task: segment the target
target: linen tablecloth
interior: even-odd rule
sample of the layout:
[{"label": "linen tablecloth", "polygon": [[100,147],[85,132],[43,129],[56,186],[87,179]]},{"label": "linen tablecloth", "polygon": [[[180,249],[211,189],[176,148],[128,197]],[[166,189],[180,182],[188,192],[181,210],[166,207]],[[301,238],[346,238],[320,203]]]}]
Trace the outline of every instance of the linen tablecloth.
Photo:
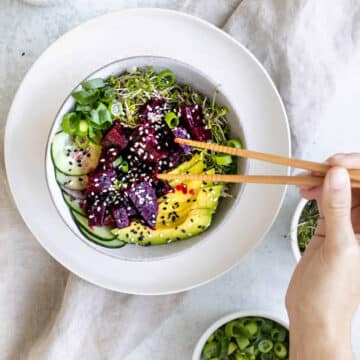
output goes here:
[{"label": "linen tablecloth", "polygon": [[[359,48],[360,10],[360,0],[329,1],[325,0],[242,0],[162,0],[124,1],[56,0],[57,5],[47,8],[26,5],[20,1],[2,0],[0,8],[0,136],[2,141],[7,112],[17,86],[26,71],[39,54],[53,41],[65,32],[82,21],[102,13],[127,7],[144,6],[164,7],[186,12],[202,17],[225,30],[249,48],[266,67],[281,94],[287,110],[291,126],[294,154],[301,155],[316,137],[320,118],[335,90],[339,74]],[[7,185],[3,157],[1,153],[0,179],[0,359],[61,360],[125,359],[150,333],[154,333],[186,297],[186,293],[172,296],[156,297],[131,296],[107,291],[86,282],[71,274],[50,257],[40,246],[23,223],[14,205]],[[41,19],[43,26],[43,33],[33,33],[34,24]],[[176,359],[186,359],[177,353]]]}]

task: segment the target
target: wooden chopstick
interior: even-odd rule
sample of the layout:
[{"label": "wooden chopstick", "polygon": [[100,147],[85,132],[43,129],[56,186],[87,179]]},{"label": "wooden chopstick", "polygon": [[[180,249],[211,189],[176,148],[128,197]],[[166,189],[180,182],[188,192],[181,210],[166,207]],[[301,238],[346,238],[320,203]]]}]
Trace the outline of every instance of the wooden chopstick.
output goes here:
[{"label": "wooden chopstick", "polygon": [[[205,149],[228,154],[241,157],[259,160],[275,164],[283,165],[315,172],[322,174],[324,174],[328,171],[329,167],[328,165],[311,161],[285,157],[283,156],[259,152],[243,149],[238,149],[221,145],[210,143],[201,142],[187,139],[176,138],[174,141],[180,144],[188,145],[194,147]],[[360,181],[360,170],[354,169],[348,169],[351,180]]]},{"label": "wooden chopstick", "polygon": [[[272,184],[292,185],[301,186],[317,186],[323,184],[324,177],[312,176],[278,176],[256,175],[232,175],[210,174],[178,174],[164,173],[157,175],[158,179],[165,180],[172,180],[176,179],[182,181],[200,181],[219,182],[242,183]],[[360,188],[360,182],[352,181],[351,185],[353,189],[354,188]]]}]

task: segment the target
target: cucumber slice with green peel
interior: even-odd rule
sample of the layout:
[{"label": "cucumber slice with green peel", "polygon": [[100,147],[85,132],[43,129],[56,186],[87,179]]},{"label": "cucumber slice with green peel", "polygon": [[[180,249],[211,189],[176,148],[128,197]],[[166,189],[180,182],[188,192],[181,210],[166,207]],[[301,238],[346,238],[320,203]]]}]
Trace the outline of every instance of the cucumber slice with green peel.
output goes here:
[{"label": "cucumber slice with green peel", "polygon": [[101,146],[90,142],[87,148],[83,149],[79,148],[74,142],[72,136],[63,132],[59,132],[54,137],[51,146],[51,156],[56,169],[66,175],[86,175],[97,167],[101,152]]},{"label": "cucumber slice with green peel", "polygon": [[87,231],[82,227],[78,225],[79,230],[81,233],[86,239],[103,247],[115,249],[113,248],[120,248],[126,245],[126,243],[116,238],[112,240],[102,240]]},{"label": "cucumber slice with green peel", "polygon": [[65,202],[69,207],[71,210],[79,214],[84,216],[86,215],[84,210],[82,208],[79,199],[76,199],[74,198],[70,195],[64,192],[63,193],[63,197]]},{"label": "cucumber slice with green peel", "polygon": [[77,200],[84,200],[86,197],[84,193],[78,190],[75,190],[69,189],[64,186],[60,186],[60,187],[64,194],[65,193],[69,195],[73,198]]},{"label": "cucumber slice with green peel", "polygon": [[72,210],[72,214],[74,218],[78,225],[79,225],[88,232],[99,239],[100,240],[105,241],[109,241],[115,239],[116,235],[112,234],[109,227],[104,225],[103,226],[99,226],[89,227],[88,222],[88,218],[85,216],[78,213]]},{"label": "cucumber slice with green peel", "polygon": [[71,190],[79,190],[81,191],[86,189],[88,182],[88,176],[86,175],[75,176],[67,175],[63,173],[58,170],[55,170],[55,176],[58,183],[62,186],[67,188]]}]

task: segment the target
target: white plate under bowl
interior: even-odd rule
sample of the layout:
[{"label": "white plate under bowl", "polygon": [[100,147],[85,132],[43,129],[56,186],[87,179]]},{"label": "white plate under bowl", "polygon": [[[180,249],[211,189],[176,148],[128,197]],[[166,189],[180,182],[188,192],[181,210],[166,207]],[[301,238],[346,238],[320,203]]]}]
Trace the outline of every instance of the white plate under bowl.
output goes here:
[{"label": "white plate under bowl", "polygon": [[[88,21],[63,36],[45,51],[26,75],[16,95],[9,113],[5,136],[5,158],[7,174],[14,199],[25,222],[45,249],[63,265],[81,277],[100,286],[118,291],[137,294],[166,294],[186,290],[207,282],[232,268],[258,245],[271,226],[277,214],[283,198],[285,187],[266,185],[244,185],[240,199],[212,235],[186,251],[181,252],[176,256],[150,261],[132,261],[117,258],[95,250],[82,241],[66,226],[56,210],[47,187],[44,162],[48,137],[55,117],[69,93],[88,75],[105,65],[121,59],[146,56],[171,58],[199,70],[218,85],[241,120],[241,124],[249,149],[289,156],[290,152],[290,140],[288,124],[283,105],[274,85],[260,64],[248,51],[232,38],[220,30],[206,22],[191,16],[172,11],[156,9],[137,9],[111,13]],[[288,169],[259,162],[249,161],[248,174],[265,174],[288,175]]]},{"label": "white plate under bowl", "polygon": [[219,319],[206,330],[201,337],[198,342],[195,348],[193,355],[192,360],[201,360],[201,353],[204,346],[209,337],[219,328],[225,324],[233,320],[242,318],[247,317],[259,317],[269,319],[279,324],[285,328],[285,329],[289,330],[289,325],[283,320],[276,316],[260,311],[241,311],[243,312],[238,312],[230,314]]},{"label": "white plate under bowl", "polygon": [[[240,186],[234,185],[231,189],[232,198],[228,197],[221,199],[210,229],[200,235],[184,241],[179,241],[160,246],[144,247],[131,245],[116,249],[109,249],[95,244],[87,239],[78,229],[63,198],[61,190],[57,183],[51,153],[51,143],[54,136],[61,128],[61,123],[64,115],[73,109],[76,101],[69,94],[57,115],[49,136],[46,154],[46,174],[51,196],[59,213],[65,222],[78,238],[84,241],[90,246],[108,255],[131,261],[138,260],[154,260],[174,256],[200,242],[206,241],[213,236],[217,236],[217,232],[220,231],[223,221],[238,202],[240,197]],[[246,138],[243,133],[238,115],[222,89],[218,89],[218,85],[199,70],[189,65],[170,58],[149,56],[139,56],[119,60],[105,66],[91,74],[86,80],[97,78],[107,78],[112,75],[118,75],[130,68],[152,66],[159,72],[165,69],[171,69],[176,76],[177,83],[191,85],[195,90],[211,99],[217,91],[216,103],[229,109],[228,120],[230,125],[232,138],[240,138],[246,147]],[[241,173],[246,173],[246,161],[239,161],[237,170]],[[78,86],[74,91],[80,90],[82,86]]]}]

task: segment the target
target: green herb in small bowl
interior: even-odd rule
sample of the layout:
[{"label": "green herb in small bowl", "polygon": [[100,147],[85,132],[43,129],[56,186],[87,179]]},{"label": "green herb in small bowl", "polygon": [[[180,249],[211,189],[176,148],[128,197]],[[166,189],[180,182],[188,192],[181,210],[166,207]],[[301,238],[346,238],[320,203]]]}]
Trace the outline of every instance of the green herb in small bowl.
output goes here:
[{"label": "green herb in small bowl", "polygon": [[298,205],[295,211],[292,222],[291,229],[291,235],[292,247],[295,258],[299,261],[315,232],[317,224],[319,217],[319,213],[316,201],[314,200],[310,200],[302,199]]},{"label": "green herb in small bowl", "polygon": [[237,313],[221,319],[208,329],[200,340],[196,348],[193,356],[193,360],[245,360],[289,359],[289,333],[285,324],[281,324],[281,320],[276,320],[271,317],[265,316],[242,316],[242,313]]}]

